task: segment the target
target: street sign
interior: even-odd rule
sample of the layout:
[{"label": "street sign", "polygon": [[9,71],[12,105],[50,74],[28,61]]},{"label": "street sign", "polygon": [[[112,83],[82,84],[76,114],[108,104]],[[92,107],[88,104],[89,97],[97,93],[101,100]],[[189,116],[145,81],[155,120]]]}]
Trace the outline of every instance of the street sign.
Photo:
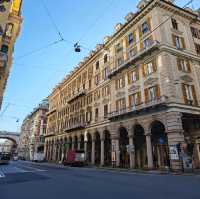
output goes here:
[{"label": "street sign", "polygon": [[169,151],[170,159],[173,160],[179,160],[179,155],[178,150],[176,145],[172,145],[170,146],[169,147]]},{"label": "street sign", "polygon": [[126,145],[127,151],[129,153],[136,151],[135,150],[135,146],[133,145]]}]

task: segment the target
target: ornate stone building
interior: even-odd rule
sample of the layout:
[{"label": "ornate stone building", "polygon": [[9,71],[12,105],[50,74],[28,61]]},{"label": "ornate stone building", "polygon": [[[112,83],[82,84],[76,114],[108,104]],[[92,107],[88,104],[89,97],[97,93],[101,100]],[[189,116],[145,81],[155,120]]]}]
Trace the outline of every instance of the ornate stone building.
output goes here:
[{"label": "ornate stone building", "polygon": [[104,43],[97,45],[95,50],[90,53],[53,91],[49,97],[49,107],[45,148],[46,156],[49,161],[60,161],[64,153],[70,149],[84,149],[88,163],[104,166],[113,166],[130,168],[159,169],[171,168],[175,170],[182,168],[184,152],[193,158],[193,168],[200,168],[200,49],[200,22],[198,13],[188,8],[183,9],[166,0],[139,1],[137,13],[129,13],[125,18],[126,22],[117,24],[113,35],[104,37]]},{"label": "ornate stone building", "polygon": [[17,37],[18,37],[21,27],[22,20],[21,15],[21,10],[22,0],[4,0],[0,1],[0,109],[2,104],[3,96],[6,86],[7,81],[12,63],[12,58],[14,46]]},{"label": "ornate stone building", "polygon": [[24,159],[33,160],[34,158],[34,154],[38,153],[39,152],[44,152],[44,135],[46,134],[46,130],[47,120],[46,114],[48,111],[48,102],[47,100],[43,100],[43,101],[38,107],[34,109],[34,111],[25,118],[21,127],[20,139],[19,144],[19,156],[26,158]]}]

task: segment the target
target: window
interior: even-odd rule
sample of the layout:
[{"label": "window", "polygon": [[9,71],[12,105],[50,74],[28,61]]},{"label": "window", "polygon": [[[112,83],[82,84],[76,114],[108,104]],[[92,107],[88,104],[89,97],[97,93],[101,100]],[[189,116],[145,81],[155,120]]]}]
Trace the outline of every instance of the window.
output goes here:
[{"label": "window", "polygon": [[104,64],[107,63],[108,59],[108,55],[106,53],[104,56]]},{"label": "window", "polygon": [[151,46],[152,45],[152,41],[149,37],[148,39],[144,40],[143,45],[144,45],[144,49],[145,49]]},{"label": "window", "polygon": [[95,77],[95,84],[98,85],[100,81],[100,74],[97,74]]},{"label": "window", "polygon": [[2,52],[6,54],[8,53],[8,46],[6,45],[2,45],[1,49],[1,53]]},{"label": "window", "polygon": [[123,48],[121,44],[122,43],[118,43],[115,48],[116,53],[119,53],[123,51]]},{"label": "window", "polygon": [[97,107],[95,110],[95,120],[97,120],[99,115],[99,109]]},{"label": "window", "polygon": [[145,101],[146,103],[156,100],[160,98],[160,87],[158,85],[148,88],[145,89]]},{"label": "window", "polygon": [[196,44],[195,42],[195,48],[198,56],[199,54],[200,56],[200,44]]},{"label": "window", "polygon": [[195,38],[200,39],[200,30],[196,29],[198,28],[191,27],[192,36]]},{"label": "window", "polygon": [[13,28],[13,24],[7,24],[6,27],[5,35],[8,37],[12,37]]},{"label": "window", "polygon": [[150,75],[155,72],[157,71],[157,69],[156,60],[154,60],[148,63],[143,66],[143,73],[144,77]]},{"label": "window", "polygon": [[102,88],[102,96],[105,97],[109,95],[110,95],[110,87],[108,86],[104,86],[106,87]]},{"label": "window", "polygon": [[146,22],[145,21],[142,25],[142,33],[144,34],[148,32],[149,30],[148,23]]},{"label": "window", "polygon": [[133,107],[140,104],[141,102],[141,93],[139,92],[136,93],[129,96],[129,106],[132,107]]},{"label": "window", "polygon": [[177,19],[172,18],[171,20],[173,29],[178,30],[178,24],[176,20]]},{"label": "window", "polygon": [[123,58],[121,57],[119,58],[117,58],[117,66],[119,66],[123,64]]},{"label": "window", "polygon": [[106,66],[103,70],[103,78],[105,81],[108,77],[108,68]]},{"label": "window", "polygon": [[185,42],[183,37],[180,37],[176,35],[172,35],[173,42],[174,46],[178,49],[185,49]]},{"label": "window", "polygon": [[132,57],[136,55],[137,53],[137,48],[134,48],[130,50],[129,53],[129,57]]},{"label": "window", "polygon": [[108,105],[106,105],[108,104],[104,105],[104,117],[107,117],[108,113]]},{"label": "window", "polygon": [[92,85],[92,80],[90,78],[89,83],[89,91],[91,89]]},{"label": "window", "polygon": [[134,40],[133,32],[132,34],[131,32],[128,36],[128,43],[129,45],[133,44]]},{"label": "window", "polygon": [[124,110],[126,107],[126,102],[125,98],[123,98],[116,101],[116,110],[119,111]]},{"label": "window", "polygon": [[96,70],[100,69],[99,68],[99,61],[97,61],[96,64]]},{"label": "window", "polygon": [[139,81],[139,70],[137,69],[128,73],[128,83],[130,84],[136,82],[138,79]]},{"label": "window", "polygon": [[185,60],[181,58],[177,58],[177,63],[179,72],[180,71],[187,72],[191,72],[190,61],[189,60]]},{"label": "window", "polygon": [[124,77],[120,77],[122,78],[116,80],[116,89],[119,89],[124,87],[125,85],[125,81]]},{"label": "window", "polygon": [[191,105],[198,105],[196,94],[194,85],[192,85],[182,84],[182,88],[184,100],[186,104]]}]

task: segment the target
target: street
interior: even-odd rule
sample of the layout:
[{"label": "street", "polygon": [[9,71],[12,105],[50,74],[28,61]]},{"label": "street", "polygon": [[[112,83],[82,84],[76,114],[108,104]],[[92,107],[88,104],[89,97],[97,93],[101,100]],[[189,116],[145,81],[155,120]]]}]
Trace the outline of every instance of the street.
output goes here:
[{"label": "street", "polygon": [[124,198],[145,199],[143,198],[173,199],[200,199],[200,176],[181,176],[169,175],[145,174],[100,170],[93,168],[60,168],[56,166],[29,163],[27,162],[18,161],[16,162],[11,162],[10,165],[0,165],[0,199],[36,199],[45,198],[52,199],[71,198],[75,199],[84,198],[90,199],[95,198],[95,199],[102,198],[114,198],[119,199]]}]

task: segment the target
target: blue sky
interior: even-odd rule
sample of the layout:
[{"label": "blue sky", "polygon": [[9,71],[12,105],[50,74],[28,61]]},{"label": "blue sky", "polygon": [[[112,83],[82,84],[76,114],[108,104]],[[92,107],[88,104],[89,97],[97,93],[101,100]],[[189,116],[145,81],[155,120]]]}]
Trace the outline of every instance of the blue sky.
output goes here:
[{"label": "blue sky", "polygon": [[[31,112],[34,107],[44,98],[48,96],[55,85],[63,79],[66,74],[84,58],[89,52],[86,48],[79,54],[74,53],[72,44],[82,38],[80,43],[89,49],[93,49],[97,43],[102,43],[104,35],[112,35],[116,22],[123,22],[126,14],[131,11],[136,11],[137,0],[59,0],[56,4],[54,0],[45,0],[54,20],[62,33],[65,39],[71,42],[63,42],[45,49],[29,56],[22,57],[31,51],[45,46],[59,39],[58,35],[45,10],[41,0],[24,0],[23,5],[23,17],[24,19],[20,36],[17,41],[15,46],[14,61],[8,82],[4,98],[2,109],[0,114],[6,109],[5,113],[0,118],[0,130],[19,131],[21,123],[26,115]],[[177,0],[176,2],[179,6],[183,6],[189,0]],[[193,4],[194,8],[200,8],[200,0],[194,0]],[[19,123],[15,122],[19,117]]]}]

